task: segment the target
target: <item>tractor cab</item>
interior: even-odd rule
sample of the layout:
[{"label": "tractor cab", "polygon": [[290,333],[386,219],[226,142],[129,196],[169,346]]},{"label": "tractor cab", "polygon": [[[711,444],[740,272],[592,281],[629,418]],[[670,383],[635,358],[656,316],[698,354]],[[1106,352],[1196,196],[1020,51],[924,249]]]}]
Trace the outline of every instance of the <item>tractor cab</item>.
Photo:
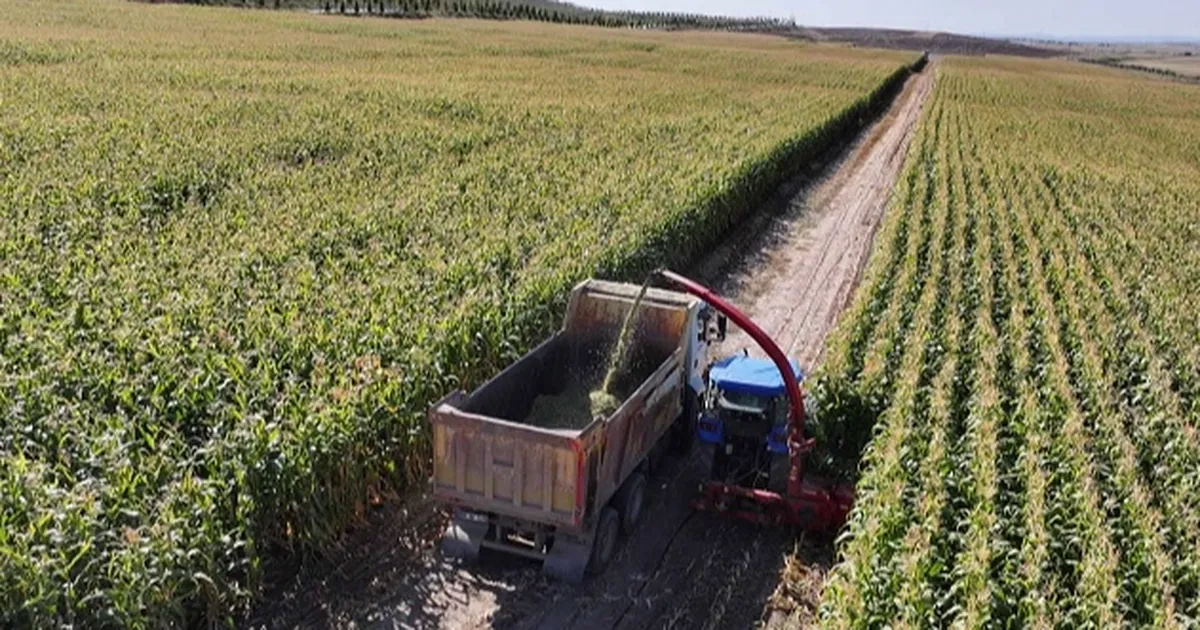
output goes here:
[{"label": "tractor cab", "polygon": [[[712,445],[713,453],[711,475],[713,481],[745,487],[782,492],[786,487],[789,464],[787,440],[788,428],[788,402],[783,375],[770,359],[744,356],[732,356],[713,363],[708,374],[708,384],[698,425],[698,436],[703,443]],[[803,375],[797,362],[792,359],[789,363],[797,380],[802,381]]]}]

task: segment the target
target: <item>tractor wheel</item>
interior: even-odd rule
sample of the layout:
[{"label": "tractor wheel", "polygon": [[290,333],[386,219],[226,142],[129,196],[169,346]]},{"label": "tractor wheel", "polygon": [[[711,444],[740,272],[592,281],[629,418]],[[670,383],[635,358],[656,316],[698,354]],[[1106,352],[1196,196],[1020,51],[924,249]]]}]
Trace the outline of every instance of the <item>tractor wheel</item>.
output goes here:
[{"label": "tractor wheel", "polygon": [[725,451],[725,444],[716,444],[713,448],[713,455],[711,471],[711,480],[723,483],[725,483],[728,469],[728,456]]},{"label": "tractor wheel", "polygon": [[614,501],[614,506],[619,510],[621,517],[621,532],[626,535],[631,535],[640,521],[642,516],[647,483],[646,476],[640,472],[634,472],[621,487]]},{"label": "tractor wheel", "polygon": [[594,575],[600,574],[606,569],[614,554],[620,530],[620,515],[612,506],[604,508],[600,516],[592,546],[590,558],[587,570],[589,574]]},{"label": "tractor wheel", "polygon": [[790,461],[788,456],[784,454],[776,454],[771,456],[771,460],[768,478],[768,489],[773,492],[784,494],[788,485],[790,470]]},{"label": "tractor wheel", "polygon": [[697,430],[696,426],[699,413],[699,400],[697,395],[690,387],[686,387],[684,395],[683,408],[680,416],[675,422],[673,429],[673,450],[680,454],[686,454],[691,448],[695,440]]},{"label": "tractor wheel", "polygon": [[648,476],[656,475],[660,470],[671,448],[672,437],[668,429],[668,433],[657,442],[652,448],[645,461],[645,471]]}]

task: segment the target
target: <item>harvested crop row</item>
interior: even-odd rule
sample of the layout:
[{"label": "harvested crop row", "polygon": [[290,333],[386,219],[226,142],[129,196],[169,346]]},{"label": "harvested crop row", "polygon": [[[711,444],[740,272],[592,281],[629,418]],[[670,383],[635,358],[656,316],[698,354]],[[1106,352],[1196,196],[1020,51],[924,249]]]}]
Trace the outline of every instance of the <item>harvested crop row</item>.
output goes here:
[{"label": "harvested crop row", "polygon": [[[859,498],[826,591],[821,620],[832,627],[928,626],[1001,627],[1020,625],[1189,627],[1200,621],[1196,571],[1199,486],[1194,479],[1200,448],[1195,400],[1200,316],[1191,308],[1197,284],[1194,261],[1200,246],[1200,113],[1193,88],[1053,62],[952,60],[941,63],[935,97],[907,168],[910,173],[947,172],[928,179],[934,190],[903,183],[883,234],[899,233],[933,212],[957,216],[966,233],[931,243],[930,252],[954,251],[948,277],[935,261],[919,278],[877,261],[900,260],[886,240],[818,379],[825,422],[877,422],[875,439],[866,447]],[[912,322],[937,321],[945,307],[961,319],[937,333],[924,326],[888,326],[887,312],[903,313],[913,290],[949,277],[949,307],[936,300],[918,302]],[[929,355],[931,336],[946,356],[940,364],[914,360],[880,361],[871,357]],[[933,400],[933,415],[913,401]]]},{"label": "harvested crop row", "polygon": [[902,78],[915,56],[720,34],[659,34],[517,23],[353,20],[294,14],[64,0],[6,8],[0,68],[0,398],[0,625],[161,626],[226,618],[249,598],[271,553],[318,551],[383,494],[423,479],[429,452],[421,413],[439,395],[492,373],[556,324],[568,287],[588,275],[639,280],[650,267],[688,258],[709,245],[795,167],[842,136]]}]

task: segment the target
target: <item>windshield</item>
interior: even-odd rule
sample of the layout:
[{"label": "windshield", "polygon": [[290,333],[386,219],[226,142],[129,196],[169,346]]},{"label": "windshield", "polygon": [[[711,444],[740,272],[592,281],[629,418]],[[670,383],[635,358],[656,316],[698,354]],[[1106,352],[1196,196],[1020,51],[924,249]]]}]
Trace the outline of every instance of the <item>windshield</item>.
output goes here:
[{"label": "windshield", "polygon": [[780,399],[764,397],[746,393],[726,390],[721,390],[719,401],[720,407],[729,408],[746,413],[765,413],[775,425],[786,422],[787,408]]},{"label": "windshield", "polygon": [[769,400],[755,395],[731,391],[721,390],[721,402],[727,406],[731,404],[738,407],[745,407],[752,408],[758,412],[761,412],[769,406]]}]

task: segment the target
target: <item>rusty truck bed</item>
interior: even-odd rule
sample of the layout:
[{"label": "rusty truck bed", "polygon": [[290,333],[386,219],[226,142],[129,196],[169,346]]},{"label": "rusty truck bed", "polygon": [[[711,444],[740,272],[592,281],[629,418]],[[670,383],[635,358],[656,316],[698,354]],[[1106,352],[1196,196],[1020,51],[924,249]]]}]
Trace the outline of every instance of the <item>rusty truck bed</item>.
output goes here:
[{"label": "rusty truck bed", "polygon": [[574,291],[563,329],[468,395],[458,390],[431,408],[434,455],[434,487],[437,497],[470,510],[550,526],[565,532],[583,532],[599,510],[679,416],[685,367],[683,343],[690,300],[674,292],[650,290],[636,316],[629,370],[619,388],[621,405],[609,416],[597,416],[580,428],[555,429],[536,426],[524,422],[538,396],[560,393],[569,379],[590,371],[607,356],[636,293],[627,286],[589,280]]}]

